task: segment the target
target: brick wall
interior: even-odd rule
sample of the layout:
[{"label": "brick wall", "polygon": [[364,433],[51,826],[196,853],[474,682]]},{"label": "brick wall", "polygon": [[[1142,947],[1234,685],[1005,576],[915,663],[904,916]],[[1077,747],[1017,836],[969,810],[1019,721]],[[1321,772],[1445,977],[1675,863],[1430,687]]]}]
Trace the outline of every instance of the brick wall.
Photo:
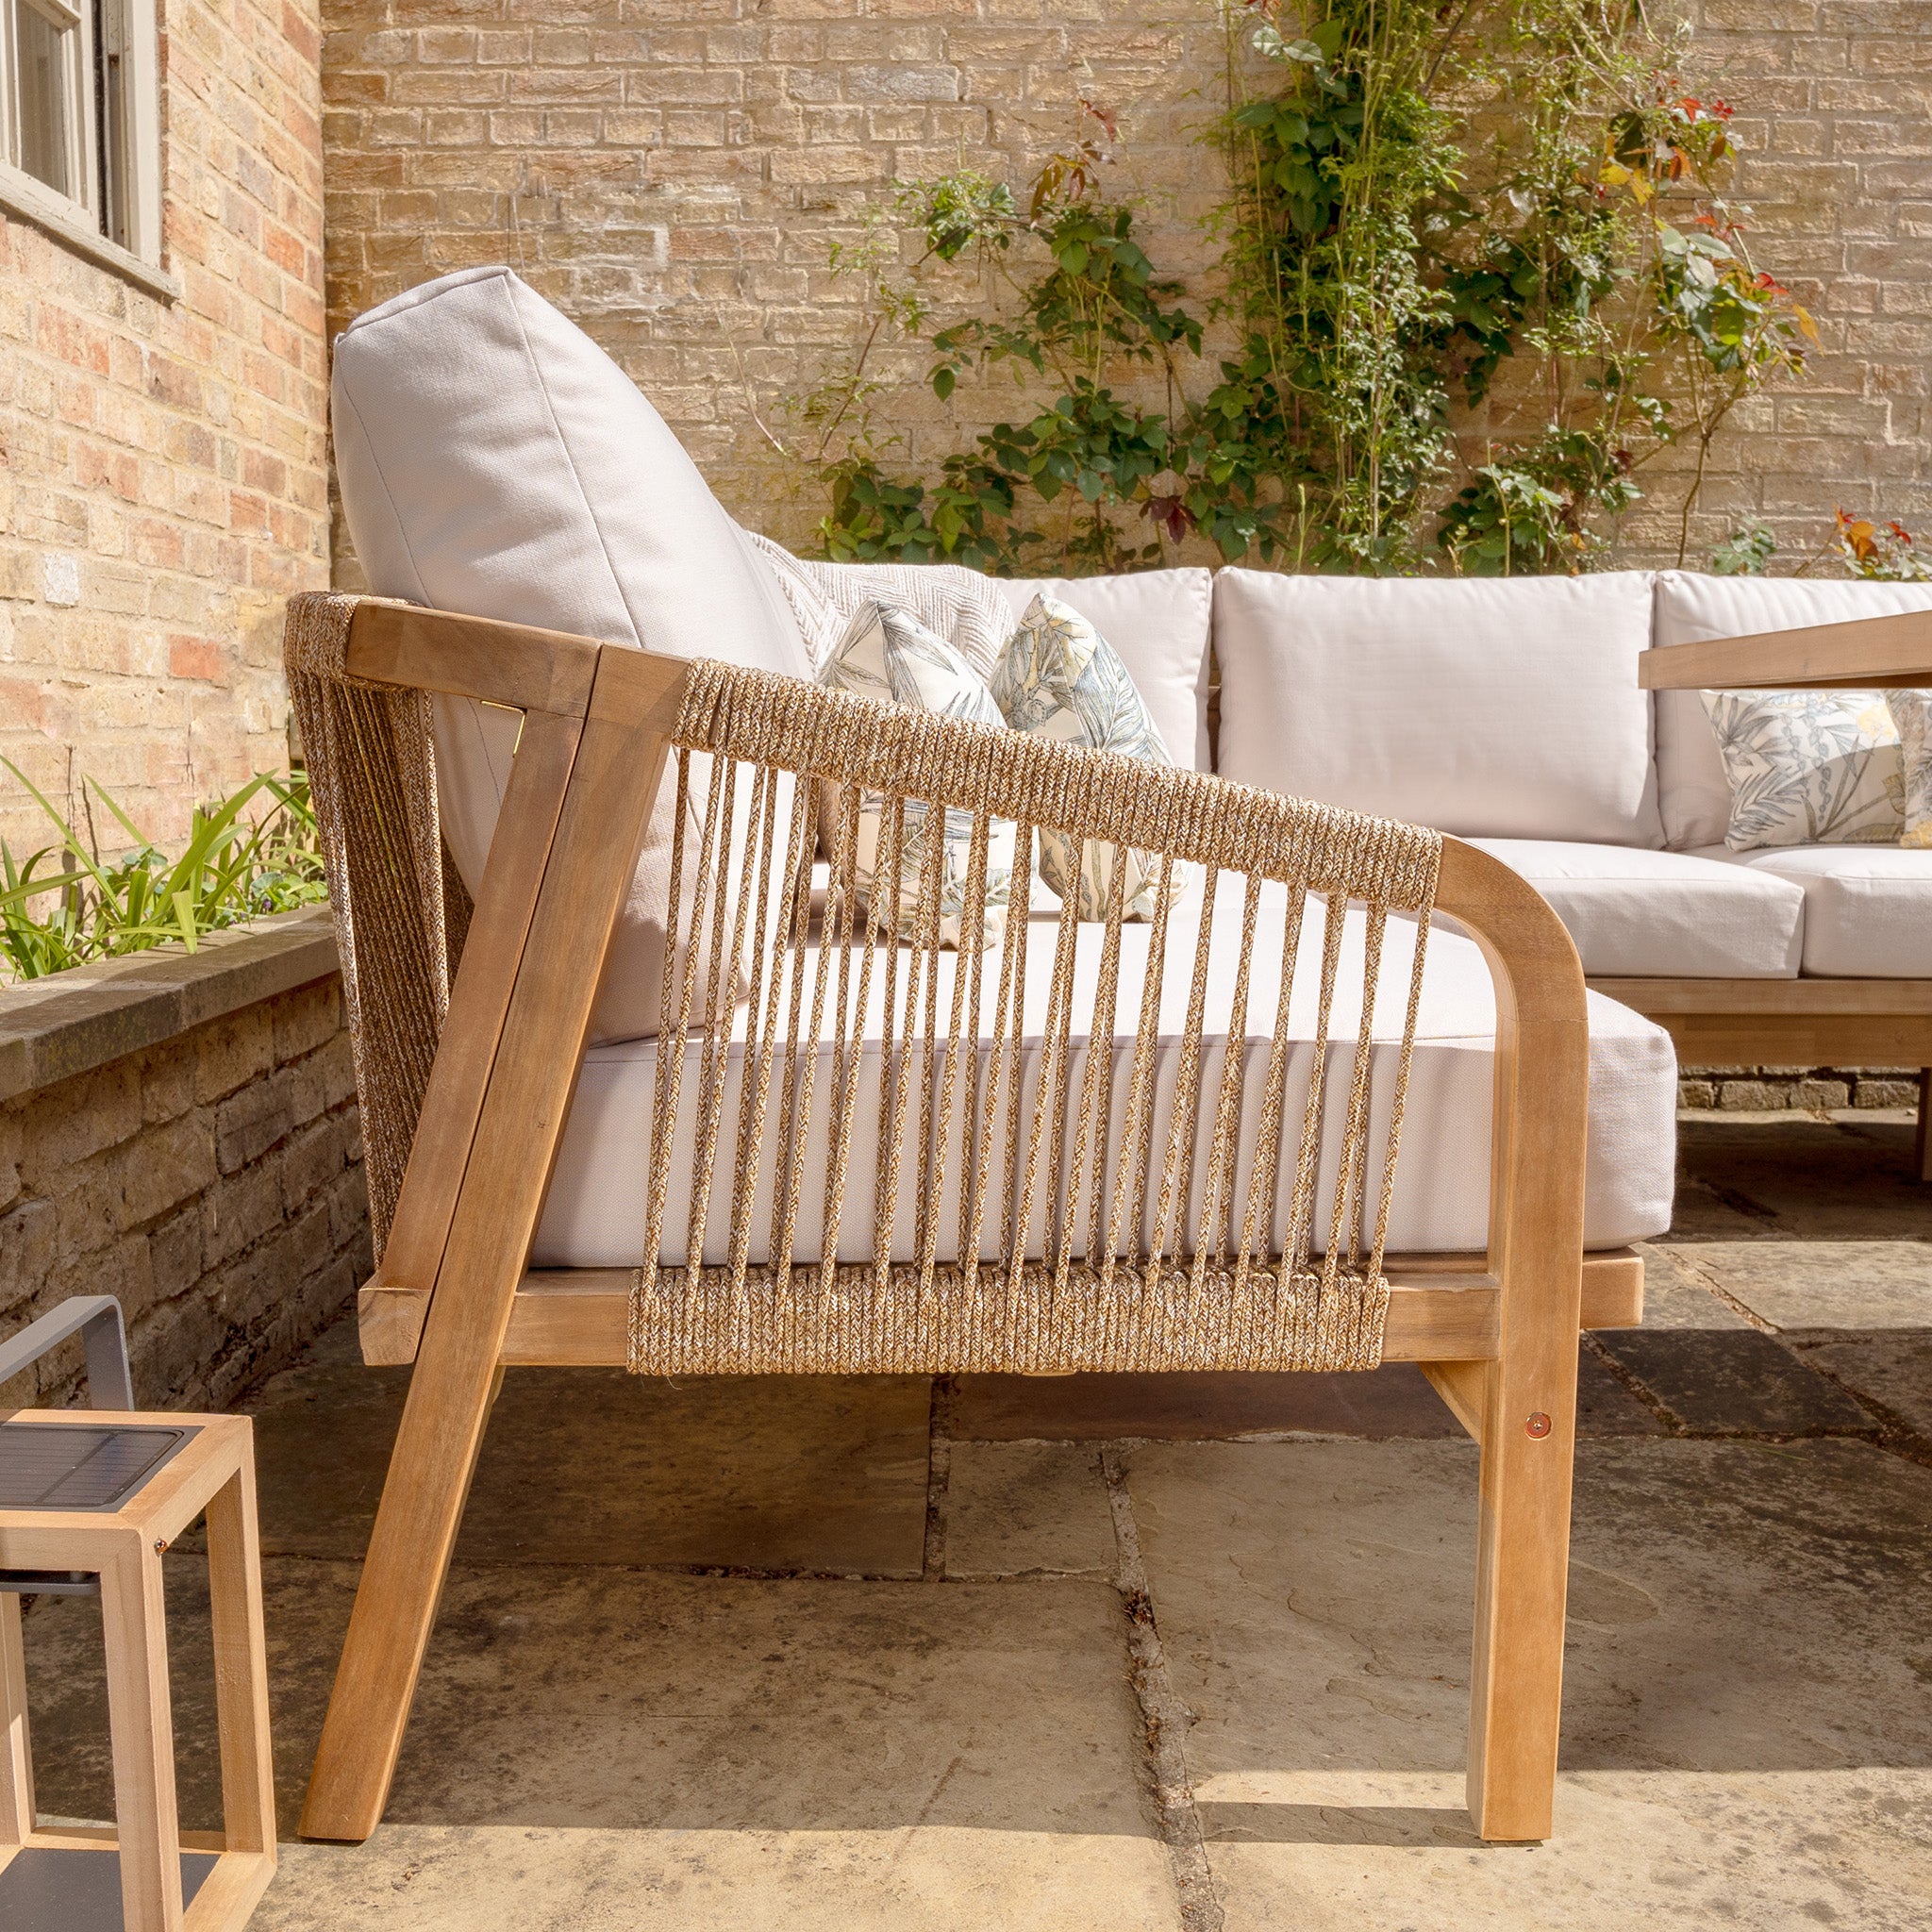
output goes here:
[{"label": "brick wall", "polygon": [[[656,400],[731,506],[758,526],[797,536],[818,510],[791,496],[744,403],[747,381],[765,398],[808,386],[855,330],[855,289],[825,275],[826,247],[891,180],[968,163],[1021,179],[1069,135],[1081,93],[1122,113],[1128,187],[1144,191],[1150,251],[1162,265],[1199,266],[1208,251],[1197,223],[1218,196],[1216,161],[1189,138],[1219,100],[1224,40],[1208,0],[329,0],[325,49],[330,325],[408,285],[459,265],[508,259],[597,337]],[[1694,68],[1737,107],[1740,196],[1756,204],[1766,257],[1817,315],[1824,342],[1804,389],[1741,412],[1720,452],[1694,552],[1742,519],[1762,513],[1790,542],[1809,541],[1837,501],[1911,521],[1932,509],[1932,459],[1925,404],[1932,341],[1932,0],[1700,0]],[[907,456],[927,458],[956,435],[929,403],[908,413]],[[1642,561],[1675,551],[1661,484],[1655,515],[1631,526]],[[992,404],[961,393],[959,414],[990,421]]]},{"label": "brick wall", "polygon": [[[287,760],[278,608],[288,591],[327,583],[325,373],[323,330],[319,26],[311,0],[170,0],[163,11],[164,265],[183,289],[174,303],[154,296],[25,222],[0,218],[0,750],[62,803],[83,771],[97,775],[157,839],[179,835],[193,803]],[[46,826],[11,778],[0,779],[0,831],[18,851],[46,843]]]},{"label": "brick wall", "polygon": [[[1758,256],[1816,318],[1821,339],[1803,379],[1745,406],[1720,440],[1691,535],[1693,563],[1731,528],[1759,518],[1773,527],[1788,556],[1816,547],[1836,506],[1900,520],[1918,536],[1932,539],[1932,0],[1698,0],[1691,74],[1736,108],[1732,129],[1740,152],[1733,196],[1752,208]],[[1638,515],[1627,534],[1645,560],[1674,556],[1674,525]]]},{"label": "brick wall", "polygon": [[[282,1365],[333,1316],[373,1267],[349,1042],[333,976],[251,1005],[156,1045],[0,1105],[0,1336],[76,1293],[114,1293],[127,1324],[137,1404],[149,1407],[220,1408],[258,1375]],[[81,1355],[77,1343],[42,1363],[37,1388],[10,1387],[11,1401],[57,1406],[71,1398]]]}]

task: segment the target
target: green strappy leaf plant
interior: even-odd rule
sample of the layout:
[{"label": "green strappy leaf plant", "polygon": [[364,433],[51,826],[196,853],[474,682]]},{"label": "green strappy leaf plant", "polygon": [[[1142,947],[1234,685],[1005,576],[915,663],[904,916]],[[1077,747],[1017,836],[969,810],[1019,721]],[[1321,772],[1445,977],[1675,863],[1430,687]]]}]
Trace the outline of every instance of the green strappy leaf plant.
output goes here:
[{"label": "green strappy leaf plant", "polygon": [[[76,827],[11,760],[0,760],[42,809],[58,837],[22,860],[0,841],[0,979],[27,980],[87,962],[179,941],[192,953],[208,932],[327,898],[307,775],[258,774],[225,800],[194,808],[186,845],[173,858],[158,847],[105,789],[90,777],[81,780],[83,827]],[[103,858],[92,816],[95,799],[130,842],[121,857]],[[258,799],[269,808],[253,819],[243,814]]]}]

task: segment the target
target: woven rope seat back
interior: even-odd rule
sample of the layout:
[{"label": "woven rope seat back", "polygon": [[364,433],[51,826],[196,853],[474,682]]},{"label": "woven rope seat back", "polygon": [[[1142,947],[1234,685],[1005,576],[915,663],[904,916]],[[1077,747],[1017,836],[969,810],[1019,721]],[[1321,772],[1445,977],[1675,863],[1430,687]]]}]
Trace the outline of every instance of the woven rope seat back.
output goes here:
[{"label": "woven rope seat back", "polygon": [[[650,1134],[638,1155],[647,1229],[630,1299],[629,1364],[638,1373],[943,1373],[1372,1368],[1380,1358],[1388,1293],[1383,1256],[1441,843],[1440,835],[1163,766],[861,699],[764,673],[701,660],[690,665],[672,746],[683,840],[672,843],[669,925]],[[289,658],[342,941],[374,1196],[400,1175],[449,981],[426,699],[353,682],[341,668],[346,598],[291,604]],[[1115,885],[1099,910],[1044,890],[1036,858],[1042,833],[1101,856]]]}]

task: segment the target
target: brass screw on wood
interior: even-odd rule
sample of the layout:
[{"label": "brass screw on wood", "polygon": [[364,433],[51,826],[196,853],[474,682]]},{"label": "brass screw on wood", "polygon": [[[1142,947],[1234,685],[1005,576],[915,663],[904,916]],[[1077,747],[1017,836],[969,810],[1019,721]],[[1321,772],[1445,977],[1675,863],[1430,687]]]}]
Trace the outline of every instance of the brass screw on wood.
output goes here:
[{"label": "brass screw on wood", "polygon": [[1548,1436],[1552,1427],[1551,1418],[1545,1413],[1540,1411],[1531,1414],[1526,1421],[1525,1427],[1526,1434],[1533,1439],[1540,1440]]}]

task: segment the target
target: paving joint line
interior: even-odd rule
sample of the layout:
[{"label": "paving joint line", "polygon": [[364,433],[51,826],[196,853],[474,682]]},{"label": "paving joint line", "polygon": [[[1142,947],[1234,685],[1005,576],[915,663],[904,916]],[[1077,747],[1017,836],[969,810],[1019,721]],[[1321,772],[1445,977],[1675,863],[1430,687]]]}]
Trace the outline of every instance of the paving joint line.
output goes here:
[{"label": "paving joint line", "polygon": [[936,1375],[931,1380],[928,1431],[928,1460],[921,1578],[927,1583],[942,1582],[946,1575],[953,1414],[958,1385],[951,1375]]},{"label": "paving joint line", "polygon": [[1181,1932],[1222,1932],[1224,1917],[1205,1847],[1205,1835],[1184,1754],[1183,1740],[1195,1716],[1174,1690],[1161,1643],[1119,1444],[1108,1443],[1101,1447],[1100,1463],[1114,1530],[1118,1566],[1115,1581],[1128,1625],[1129,1678],[1141,1714],[1143,1741],[1162,1840],[1167,1847],[1179,1898]]}]

